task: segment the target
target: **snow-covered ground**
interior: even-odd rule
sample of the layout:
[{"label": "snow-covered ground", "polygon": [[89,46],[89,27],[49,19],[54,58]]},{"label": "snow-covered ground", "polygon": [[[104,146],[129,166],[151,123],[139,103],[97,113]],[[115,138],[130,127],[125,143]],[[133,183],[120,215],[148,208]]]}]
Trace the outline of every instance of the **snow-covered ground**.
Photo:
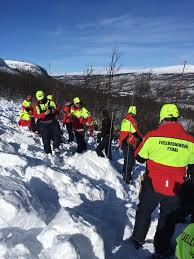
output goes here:
[{"label": "snow-covered ground", "polygon": [[[19,108],[17,104],[0,99],[0,210],[0,259],[6,258],[13,259],[18,258],[27,259],[31,258],[52,259],[126,259],[147,258],[153,250],[153,243],[146,243],[143,249],[136,251],[129,240],[133,229],[136,207],[138,202],[139,182],[139,177],[144,167],[137,164],[133,173],[134,186],[127,186],[122,179],[121,175],[123,159],[119,151],[113,150],[113,161],[98,157],[94,150],[94,144],[90,144],[90,150],[83,154],[74,154],[76,144],[63,144],[61,156],[48,158],[44,153],[40,138],[26,129],[18,127],[17,123]],[[152,240],[157,222],[158,212],[154,212],[153,219],[147,238]]]}]

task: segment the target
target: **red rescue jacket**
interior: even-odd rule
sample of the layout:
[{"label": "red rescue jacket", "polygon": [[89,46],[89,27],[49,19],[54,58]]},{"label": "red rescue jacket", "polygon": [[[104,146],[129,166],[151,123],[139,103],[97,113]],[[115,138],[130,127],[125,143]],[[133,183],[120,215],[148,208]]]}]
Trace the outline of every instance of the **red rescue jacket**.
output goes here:
[{"label": "red rescue jacket", "polygon": [[[179,190],[186,174],[187,165],[194,162],[192,158],[194,155],[193,151],[194,139],[191,135],[189,135],[179,123],[175,122],[169,122],[162,125],[155,129],[144,136],[143,141],[135,151],[135,156],[138,155],[146,160],[147,171],[149,176],[151,179],[154,190],[162,194],[172,196],[176,194]],[[184,158],[180,157],[184,155]]]},{"label": "red rescue jacket", "polygon": [[124,120],[122,121],[120,134],[119,139],[120,146],[122,146],[122,142],[127,138],[127,143],[134,146],[135,148],[136,142],[136,137],[134,136],[130,130],[130,127],[129,129],[127,128],[126,127],[126,131],[124,127],[122,127],[123,122],[125,120],[131,123],[135,130],[135,133],[136,131],[141,138],[142,136],[142,135],[139,130],[137,126],[137,124],[135,118],[131,116],[132,115],[128,113],[125,117]]},{"label": "red rescue jacket", "polygon": [[63,113],[64,112],[62,120],[63,126],[68,123],[71,123],[72,121],[72,115],[71,112],[70,114],[71,108],[70,104],[66,104],[63,109]]}]

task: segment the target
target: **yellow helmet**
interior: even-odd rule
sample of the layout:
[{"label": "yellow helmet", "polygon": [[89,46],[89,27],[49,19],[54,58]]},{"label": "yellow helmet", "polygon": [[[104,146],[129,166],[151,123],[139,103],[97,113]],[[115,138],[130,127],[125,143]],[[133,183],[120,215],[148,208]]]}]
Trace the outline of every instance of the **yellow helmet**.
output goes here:
[{"label": "yellow helmet", "polygon": [[137,114],[137,110],[136,106],[130,106],[128,110],[128,113],[131,113],[135,115]]},{"label": "yellow helmet", "polygon": [[79,97],[75,97],[73,100],[74,105],[75,104],[80,103],[80,98]]},{"label": "yellow helmet", "polygon": [[181,115],[179,115],[179,111],[176,105],[177,104],[164,104],[161,109],[160,112],[160,124],[162,120],[166,118],[177,118]]},{"label": "yellow helmet", "polygon": [[44,92],[40,90],[41,91],[37,91],[36,93],[36,97],[38,101],[40,101],[44,99]]},{"label": "yellow helmet", "polygon": [[51,95],[47,95],[47,99],[50,100],[54,99],[53,98],[53,96]]}]

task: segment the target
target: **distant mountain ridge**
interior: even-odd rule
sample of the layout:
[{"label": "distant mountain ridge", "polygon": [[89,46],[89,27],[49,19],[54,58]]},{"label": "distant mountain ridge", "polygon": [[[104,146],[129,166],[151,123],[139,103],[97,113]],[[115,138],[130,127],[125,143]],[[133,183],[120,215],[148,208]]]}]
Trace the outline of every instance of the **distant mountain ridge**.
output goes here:
[{"label": "distant mountain ridge", "polygon": [[[189,103],[194,105],[194,65],[186,65],[183,75],[183,65],[181,66],[175,66],[145,69],[141,70],[131,70],[131,72],[128,71],[123,74],[124,70],[120,70],[113,76],[112,81],[111,94],[123,96],[132,95],[134,91],[143,96],[150,96],[156,100],[159,101],[171,102],[178,98],[180,103],[185,104]],[[94,88],[105,89],[108,80],[108,76],[102,73],[101,74],[85,75],[76,74],[70,75],[65,75],[55,76],[54,78],[60,81],[65,85],[70,85],[74,87],[78,87],[85,88],[85,87]]]},{"label": "distant mountain ridge", "polygon": [[26,73],[33,74],[31,75],[38,76],[46,76],[47,78],[48,74],[47,71],[45,69],[38,65],[27,62],[10,60],[5,60],[1,58],[0,59],[0,71],[7,73],[15,74]]}]

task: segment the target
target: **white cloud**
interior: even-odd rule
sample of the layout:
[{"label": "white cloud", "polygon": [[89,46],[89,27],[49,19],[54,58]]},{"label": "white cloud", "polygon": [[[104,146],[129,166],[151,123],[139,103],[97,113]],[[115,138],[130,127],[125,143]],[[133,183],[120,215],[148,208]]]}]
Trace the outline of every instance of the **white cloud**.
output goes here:
[{"label": "white cloud", "polygon": [[124,62],[132,63],[134,59],[138,60],[141,56],[139,63],[143,60],[147,59],[147,63],[152,62],[159,63],[161,59],[166,59],[166,64],[171,63],[178,63],[192,55],[193,55],[194,43],[194,19],[188,22],[184,19],[180,18],[166,17],[134,17],[128,14],[125,14],[120,16],[101,19],[95,22],[93,21],[86,23],[70,25],[58,25],[55,30],[51,31],[51,37],[56,37],[52,47],[54,51],[56,59],[61,59],[62,56],[65,61],[71,61],[75,64],[79,62],[84,66],[87,63],[106,65],[114,47],[117,47],[121,53],[121,60],[124,64],[122,65],[130,65]]}]

